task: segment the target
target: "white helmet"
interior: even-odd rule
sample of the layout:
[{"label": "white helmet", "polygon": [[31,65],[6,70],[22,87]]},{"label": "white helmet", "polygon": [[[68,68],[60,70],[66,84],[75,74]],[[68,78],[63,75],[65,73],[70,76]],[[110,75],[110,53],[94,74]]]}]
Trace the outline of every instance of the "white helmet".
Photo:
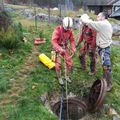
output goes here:
[{"label": "white helmet", "polygon": [[87,14],[83,14],[80,18],[80,21],[84,21],[89,19],[90,18]]},{"label": "white helmet", "polygon": [[65,17],[63,20],[63,26],[65,30],[66,30],[72,27],[73,25],[73,21],[71,17]]}]

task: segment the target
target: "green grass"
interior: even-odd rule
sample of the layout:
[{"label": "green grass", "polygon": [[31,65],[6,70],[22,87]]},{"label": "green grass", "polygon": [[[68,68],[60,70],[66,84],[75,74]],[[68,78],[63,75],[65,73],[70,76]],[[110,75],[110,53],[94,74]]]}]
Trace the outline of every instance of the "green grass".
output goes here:
[{"label": "green grass", "polygon": [[3,89],[4,91],[6,87],[7,89],[7,83],[9,83],[9,81],[13,76],[14,78],[15,73],[19,68],[20,70],[20,66],[24,63],[25,56],[29,53],[30,53],[31,49],[32,49],[32,45],[28,42],[27,44],[23,43],[21,43],[21,46],[20,44],[19,49],[15,49],[12,51],[7,51],[6,49],[2,49],[1,47],[0,52],[1,53],[0,60],[0,79],[3,81],[0,81],[1,87],[0,85],[0,90],[2,90]]},{"label": "green grass", "polygon": [[[30,74],[30,78],[28,75],[28,82],[25,83],[25,91],[22,92],[24,93],[21,93],[20,97],[15,100],[17,100],[17,104],[15,107],[13,104],[9,104],[5,106],[1,106],[0,109],[1,113],[0,115],[0,119],[3,120],[7,118],[8,116],[9,120],[33,120],[45,120],[49,119],[54,120],[56,117],[50,113],[49,113],[47,108],[45,108],[39,98],[41,94],[42,94],[46,91],[48,91],[53,87],[51,83],[55,81],[54,78],[52,82],[50,81],[49,80],[50,77],[52,79],[55,75],[54,71],[49,71],[51,73],[47,73],[48,69],[41,64],[39,62],[37,57],[36,59],[37,63],[37,68],[33,69]],[[19,48],[10,52],[4,49],[0,49],[0,93],[0,99],[2,99],[5,97],[8,90],[12,88],[11,87],[10,81],[13,79],[19,79],[16,75],[18,71],[22,70],[21,69],[21,66],[24,64],[26,56],[27,56],[30,54],[33,47],[33,38],[39,36],[36,34],[31,35],[29,32],[29,34],[25,34],[25,35],[27,39],[27,43],[23,43]],[[45,33],[46,39],[47,39],[47,43],[51,44],[50,43],[50,41],[51,33],[53,29],[53,25],[48,27],[51,28]],[[32,90],[32,86],[33,84],[38,82],[39,83],[36,89],[34,90]],[[30,31],[29,27],[24,28],[24,30],[26,33]],[[49,26],[46,23],[42,25],[47,27]],[[47,74],[48,78],[43,77],[43,76],[47,76],[45,75]],[[47,49],[46,50],[50,48],[50,46],[45,48]],[[53,74],[53,76],[49,77],[50,74]],[[44,75],[42,76],[41,76],[42,73]],[[32,24],[33,25],[34,25],[33,21]],[[39,23],[40,25],[42,24],[40,23]],[[46,34],[50,34],[48,35],[46,35]],[[40,50],[41,52],[43,51],[41,50]],[[44,49],[43,52],[45,52]],[[34,27],[33,30],[34,32]],[[34,80],[33,78],[34,76]]]},{"label": "green grass", "polygon": [[119,81],[120,76],[119,71],[120,73],[120,47],[115,47],[115,45],[112,49],[111,56],[113,71],[113,88],[112,92],[108,93],[107,102],[111,104],[113,104],[113,105],[117,110],[119,114],[120,112],[120,106],[119,108],[120,104],[119,102],[120,94],[119,90],[120,88],[120,79]]},{"label": "green grass", "polygon": [[[36,55],[35,62],[36,66],[31,70],[23,84],[24,90],[20,93],[18,98],[16,98],[16,104],[12,104],[12,103],[6,105],[0,106],[0,120],[7,120],[5,119],[12,120],[57,120],[56,116],[50,112],[49,111],[44,105],[40,98],[42,94],[46,93],[46,92],[50,95],[55,93],[53,92],[60,92],[60,87],[57,80],[56,74],[54,69],[50,70],[42,64],[39,61],[38,57]],[[7,91],[11,89],[10,79],[17,78],[16,73],[17,72],[21,70],[24,64],[26,56],[30,55],[33,47],[33,39],[34,37],[38,37],[38,33],[34,33],[35,29],[36,28],[31,29],[31,26],[34,26],[34,21],[24,20],[26,19],[21,18],[18,20],[18,17],[17,20],[19,21],[23,23],[25,35],[28,41],[25,43],[18,49],[10,53],[10,52],[4,49],[0,49],[0,94],[0,100],[6,96]],[[96,76],[92,77],[88,76],[89,68],[89,57],[87,57],[88,59],[88,63],[87,61],[88,68],[86,72],[82,71],[80,68],[79,60],[77,54],[78,56],[78,50],[77,48],[77,52],[73,59],[74,63],[73,71],[71,75],[72,83],[73,84],[68,85],[68,91],[73,93],[82,98],[88,96],[90,87],[95,80],[102,75],[102,69],[100,65],[98,63],[97,68],[98,70]],[[119,114],[120,112],[120,102],[119,104],[120,94],[119,90],[120,88],[120,79],[119,81],[120,74],[119,76],[120,70],[120,48],[115,46],[112,46],[111,57],[113,72],[113,90],[109,93],[107,93],[105,103],[108,104],[113,104],[114,108],[116,109]],[[57,25],[53,24],[50,24],[38,22],[38,30],[43,31],[44,37],[45,37],[47,42],[45,44],[41,44],[38,49],[40,53],[45,53],[49,58],[52,49],[51,42],[51,36],[55,26]],[[111,118],[103,116],[104,117],[100,116],[98,120],[110,120]],[[35,88],[34,89],[31,87],[35,86]],[[77,31],[74,32],[77,33]]]}]

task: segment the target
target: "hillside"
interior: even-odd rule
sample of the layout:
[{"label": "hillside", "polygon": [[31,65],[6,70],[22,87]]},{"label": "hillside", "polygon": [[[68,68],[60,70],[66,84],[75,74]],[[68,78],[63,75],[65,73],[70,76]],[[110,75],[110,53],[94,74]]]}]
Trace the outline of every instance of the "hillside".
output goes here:
[{"label": "hillside", "polygon": [[[50,100],[54,98],[53,102],[60,98],[61,92],[61,88],[58,83],[56,74],[54,69],[50,70],[40,62],[38,57],[40,53],[43,53],[49,57],[51,56],[51,52],[52,48],[51,43],[51,36],[54,29],[58,24],[54,23],[49,24],[48,22],[40,21],[36,22],[38,27],[36,32],[34,19],[29,19],[26,17],[19,16],[19,10],[12,13],[12,16],[14,20],[21,22],[23,29],[23,33],[26,40],[19,48],[11,51],[9,51],[0,47],[0,120],[57,120],[56,114],[51,113],[48,103],[52,101]],[[70,76],[72,80],[72,83],[68,85],[68,93],[72,93],[82,99],[88,96],[90,88],[93,83],[96,79],[102,75],[102,69],[100,64],[99,57],[98,58],[97,71],[96,75],[92,77],[88,75],[89,67],[88,67],[87,71],[82,71],[79,62],[78,54],[79,50],[78,47],[76,54],[73,59],[74,65],[72,74]],[[120,47],[118,46],[112,45],[111,58],[112,62],[113,74],[113,88],[111,92],[107,93],[104,103],[108,105],[112,105],[115,109],[120,115],[120,79],[119,81],[120,75]],[[111,120],[111,117],[106,111],[102,110],[95,113],[87,115],[91,118],[89,119],[98,120]],[[34,38],[38,37],[42,32],[42,37],[46,37],[46,43],[36,46],[34,44]],[[76,42],[79,34],[79,30],[74,30]],[[89,65],[89,57],[88,59],[87,65]],[[45,100],[41,99],[45,96]],[[110,20],[113,22],[115,20]],[[48,102],[46,103],[46,99]]]}]

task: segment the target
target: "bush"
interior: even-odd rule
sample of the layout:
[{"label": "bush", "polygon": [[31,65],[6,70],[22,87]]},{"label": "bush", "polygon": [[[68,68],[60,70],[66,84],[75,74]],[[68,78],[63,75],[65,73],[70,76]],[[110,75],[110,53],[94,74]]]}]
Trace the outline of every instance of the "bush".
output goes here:
[{"label": "bush", "polygon": [[7,12],[3,11],[1,12],[0,13],[0,46],[5,48],[8,49],[14,49],[18,47],[20,43],[23,38],[22,26],[21,24],[17,22],[13,22],[10,16]]},{"label": "bush", "polygon": [[19,40],[22,40],[23,38],[23,33],[22,24],[18,22],[14,22],[13,25],[12,25],[17,34],[17,35],[19,38]]},{"label": "bush", "polygon": [[4,31],[2,28],[2,31],[0,33],[0,42],[1,46],[7,49],[13,49],[17,48],[20,44],[21,40],[23,37],[22,30],[21,29],[21,25],[19,22],[18,24],[14,24],[14,25],[8,27],[7,31]]},{"label": "bush", "polygon": [[4,11],[0,11],[0,32],[3,28],[5,32],[6,31],[11,23],[12,23],[11,17],[8,12]]}]

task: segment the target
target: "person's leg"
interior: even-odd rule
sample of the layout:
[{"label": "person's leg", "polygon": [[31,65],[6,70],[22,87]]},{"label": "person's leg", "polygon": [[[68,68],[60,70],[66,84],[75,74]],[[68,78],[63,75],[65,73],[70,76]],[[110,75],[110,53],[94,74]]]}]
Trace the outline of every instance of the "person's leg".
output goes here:
[{"label": "person's leg", "polygon": [[68,82],[72,82],[71,81],[69,77],[70,74],[72,70],[73,64],[73,62],[71,56],[70,51],[67,47],[66,51],[65,60],[65,67],[64,65],[65,69],[66,74],[65,72],[65,77]]},{"label": "person's leg", "polygon": [[61,72],[61,60],[59,54],[56,55],[55,66],[56,72],[59,82],[59,84],[63,85],[64,84],[62,79]]},{"label": "person's leg", "polygon": [[91,75],[95,74],[96,66],[96,58],[95,51],[93,50],[91,51],[89,51],[90,63],[90,71]]},{"label": "person's leg", "polygon": [[110,91],[112,88],[112,73],[110,72],[111,68],[110,66],[103,65],[103,78],[105,78],[107,83],[107,91]]},{"label": "person's leg", "polygon": [[110,47],[105,48],[107,49],[102,49],[100,52],[101,60],[102,58],[103,68],[103,78],[105,78],[107,83],[107,91],[110,91],[112,88],[112,71],[110,57]]},{"label": "person's leg", "polygon": [[79,54],[80,63],[82,67],[83,70],[86,70],[86,49],[87,49],[85,45],[80,49],[80,56]]}]

